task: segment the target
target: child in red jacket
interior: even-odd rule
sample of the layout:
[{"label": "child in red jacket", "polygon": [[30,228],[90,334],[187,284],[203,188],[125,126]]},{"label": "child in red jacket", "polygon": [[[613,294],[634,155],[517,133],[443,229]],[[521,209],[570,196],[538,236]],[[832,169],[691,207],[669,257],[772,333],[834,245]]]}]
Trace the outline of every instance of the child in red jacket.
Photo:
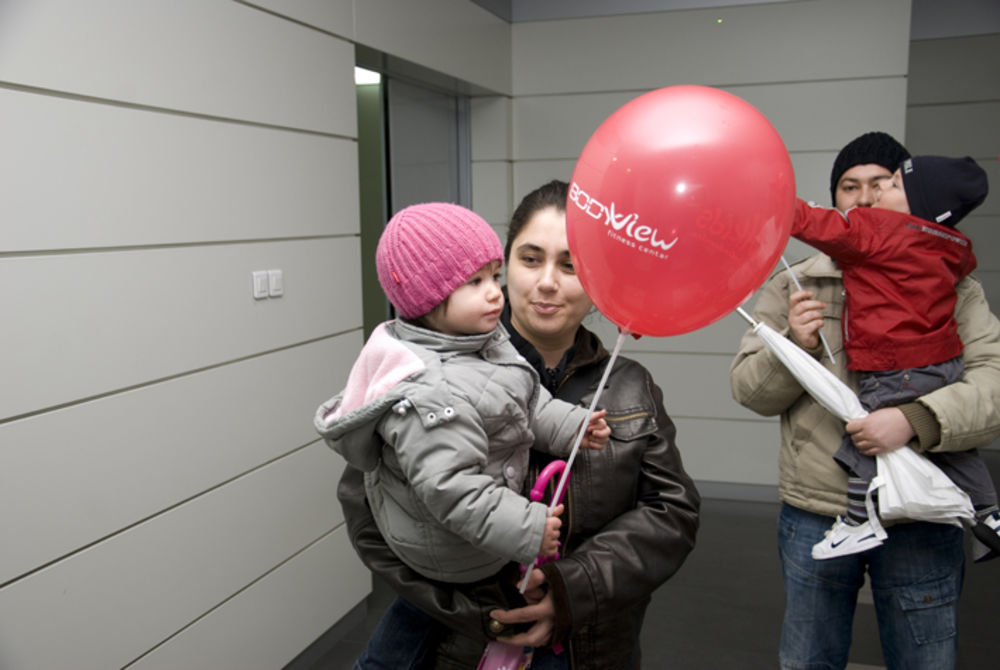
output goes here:
[{"label": "child in red jacket", "polygon": [[[977,267],[970,240],[953,227],[984,200],[989,189],[985,172],[970,158],[919,156],[906,159],[890,180],[883,182],[877,203],[871,208],[854,208],[845,214],[798,201],[791,234],[832,257],[841,267],[846,296],[842,325],[847,368],[861,372],[859,396],[867,410],[902,404],[959,379],[963,373],[962,348],[954,316],[955,284]],[[868,516],[875,511],[868,488],[876,472],[875,458],[861,454],[847,435],[834,458],[848,473],[848,509],[811,553],[818,560],[861,552],[882,544],[886,532]],[[1000,516],[995,489],[985,464],[975,451],[926,454],[960,487],[968,493],[976,511],[975,536],[986,546],[978,561],[1000,555]]]}]

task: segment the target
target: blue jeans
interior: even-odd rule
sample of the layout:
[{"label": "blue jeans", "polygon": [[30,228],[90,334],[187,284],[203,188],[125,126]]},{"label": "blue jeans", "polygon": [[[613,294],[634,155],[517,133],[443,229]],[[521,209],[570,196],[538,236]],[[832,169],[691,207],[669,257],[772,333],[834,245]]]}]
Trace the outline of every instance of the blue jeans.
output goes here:
[{"label": "blue jeans", "polygon": [[[417,670],[421,668],[427,654],[436,644],[446,630],[445,626],[398,595],[384,613],[368,642],[368,646],[353,666],[353,670]],[[550,648],[535,649],[531,670],[569,670],[568,651],[556,656]]]},{"label": "blue jeans", "polygon": [[531,666],[531,670],[569,670],[569,652],[564,650],[561,654],[556,655],[549,646],[544,648],[535,648]]},{"label": "blue jeans", "polygon": [[811,547],[822,538],[835,519],[782,504],[778,540],[785,590],[785,607],[780,646],[780,661],[782,670],[842,670],[847,664],[857,597],[867,570],[873,595],[883,656],[887,670],[947,670],[955,667],[958,637],[957,626],[959,597],[963,583],[965,562],[962,530],[954,526],[921,522],[899,524],[887,528],[888,538],[882,545],[859,554],[818,561],[811,558]]},{"label": "blue jeans", "polygon": [[353,670],[419,670],[427,653],[437,642],[445,627],[430,616],[401,597],[396,597],[387,609],[369,639],[368,646],[353,666]]}]

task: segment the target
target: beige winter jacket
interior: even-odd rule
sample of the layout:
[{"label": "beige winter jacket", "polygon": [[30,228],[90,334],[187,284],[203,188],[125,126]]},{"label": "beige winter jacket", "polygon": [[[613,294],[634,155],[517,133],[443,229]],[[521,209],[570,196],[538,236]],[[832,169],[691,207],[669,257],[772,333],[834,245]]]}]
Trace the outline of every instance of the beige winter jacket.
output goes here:
[{"label": "beige winter jacket", "polygon": [[[812,400],[787,370],[752,331],[746,331],[731,369],[731,386],[734,399],[742,405],[764,416],[780,415],[779,495],[783,501],[805,510],[829,516],[846,512],[846,473],[832,460],[843,436],[843,423]],[[1000,435],[1000,322],[990,311],[979,281],[969,276],[957,285],[958,300],[955,312],[964,348],[965,373],[962,381],[923,396],[911,406],[902,408],[918,434],[911,446],[921,451],[959,451],[987,446]],[[827,303],[823,332],[837,361],[832,364],[821,347],[810,352],[852,388],[856,388],[856,374],[845,369],[840,320],[844,299],[840,270],[828,256],[817,253],[792,267],[803,288],[814,292],[814,298]],[[787,271],[781,271],[766,284],[757,301],[753,316],[788,336],[788,296],[797,289]]]}]

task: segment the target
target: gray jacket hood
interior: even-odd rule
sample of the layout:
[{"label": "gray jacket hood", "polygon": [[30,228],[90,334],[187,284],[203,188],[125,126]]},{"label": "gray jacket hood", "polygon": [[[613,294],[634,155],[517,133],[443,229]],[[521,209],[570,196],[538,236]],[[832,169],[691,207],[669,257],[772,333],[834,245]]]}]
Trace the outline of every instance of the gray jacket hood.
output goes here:
[{"label": "gray jacket hood", "polygon": [[314,425],[322,437],[352,465],[366,472],[374,470],[380,458],[381,444],[374,436],[377,422],[390,408],[401,415],[411,408],[416,409],[426,429],[453,419],[453,403],[450,390],[442,382],[440,351],[451,354],[479,352],[496,339],[495,331],[481,335],[453,337],[416,327],[402,321],[391,321],[376,327],[352,368],[345,389],[318,408],[314,418]]}]

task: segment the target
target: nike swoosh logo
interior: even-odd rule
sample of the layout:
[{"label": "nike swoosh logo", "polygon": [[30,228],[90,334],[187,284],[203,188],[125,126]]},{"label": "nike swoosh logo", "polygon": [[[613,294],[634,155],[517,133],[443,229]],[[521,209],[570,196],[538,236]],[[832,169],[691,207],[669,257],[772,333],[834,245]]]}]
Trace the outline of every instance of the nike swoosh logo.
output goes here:
[{"label": "nike swoosh logo", "polygon": [[[845,538],[835,543],[831,543],[831,548],[836,548],[848,540],[850,538]],[[869,535],[862,538],[858,541],[859,543],[863,542],[868,539],[876,537],[877,534],[873,533]]]}]

